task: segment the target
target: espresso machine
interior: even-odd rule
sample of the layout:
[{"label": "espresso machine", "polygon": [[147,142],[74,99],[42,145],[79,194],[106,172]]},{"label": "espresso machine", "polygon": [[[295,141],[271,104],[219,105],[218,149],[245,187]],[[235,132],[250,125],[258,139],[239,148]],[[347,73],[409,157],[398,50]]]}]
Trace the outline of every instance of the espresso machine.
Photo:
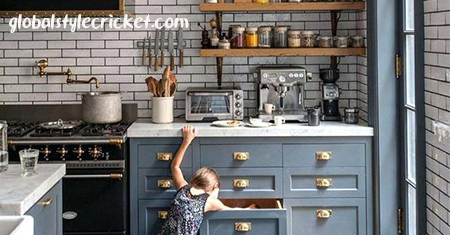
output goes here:
[{"label": "espresso machine", "polygon": [[[292,121],[307,122],[307,113],[305,107],[305,85],[307,80],[311,79],[311,75],[304,67],[262,67],[258,69],[258,95],[259,113],[258,117],[266,121],[273,121],[275,116],[283,116],[288,121]],[[266,112],[264,109],[264,104],[273,104],[275,107],[271,114]]]},{"label": "espresso machine", "polygon": [[320,79],[323,81],[322,86],[322,111],[323,117],[322,115],[322,120],[327,121],[341,121],[341,116],[339,108],[339,101],[341,90],[336,83],[340,76],[339,69],[331,68],[326,69],[320,69]]}]

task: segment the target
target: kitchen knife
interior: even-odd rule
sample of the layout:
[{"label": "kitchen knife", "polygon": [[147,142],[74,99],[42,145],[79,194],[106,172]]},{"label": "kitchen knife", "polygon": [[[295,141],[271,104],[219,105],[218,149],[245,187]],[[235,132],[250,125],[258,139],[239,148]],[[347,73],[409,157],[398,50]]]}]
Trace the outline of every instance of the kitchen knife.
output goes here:
[{"label": "kitchen knife", "polygon": [[179,66],[182,67],[184,66],[184,51],[183,53],[184,48],[183,33],[183,29],[181,26],[178,31],[177,45],[177,49],[180,51],[179,60]]},{"label": "kitchen knife", "polygon": [[149,35],[148,40],[148,45],[149,43],[148,47],[149,67],[150,69],[152,65],[152,59],[151,44],[151,35]]},{"label": "kitchen knife", "polygon": [[158,54],[159,50],[159,35],[160,33],[158,29],[156,29],[155,38],[154,48],[155,56],[155,71],[158,71],[159,69],[158,57],[159,53]]},{"label": "kitchen knife", "polygon": [[142,48],[143,46],[142,55],[142,65],[145,65],[146,52],[145,48],[146,38],[143,39],[143,44]]},{"label": "kitchen knife", "polygon": [[172,72],[174,69],[174,56],[173,52],[174,46],[174,39],[172,30],[169,30],[168,33],[168,50],[170,54],[170,66]]},{"label": "kitchen knife", "polygon": [[161,30],[161,39],[160,43],[161,57],[161,67],[164,67],[164,61],[165,45],[165,35],[166,29],[164,26]]}]

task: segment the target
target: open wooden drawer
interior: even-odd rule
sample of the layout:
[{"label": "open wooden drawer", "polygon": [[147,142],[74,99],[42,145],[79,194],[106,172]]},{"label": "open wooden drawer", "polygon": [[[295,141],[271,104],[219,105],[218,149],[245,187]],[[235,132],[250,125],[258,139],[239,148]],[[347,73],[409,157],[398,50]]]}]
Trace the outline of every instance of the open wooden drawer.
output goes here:
[{"label": "open wooden drawer", "polygon": [[282,206],[282,201],[275,199],[221,199],[224,204],[231,207],[246,207],[252,204],[257,205],[258,209],[240,209],[206,213],[200,230],[200,235],[235,235],[239,234],[252,235],[285,235],[287,232],[287,212]]}]

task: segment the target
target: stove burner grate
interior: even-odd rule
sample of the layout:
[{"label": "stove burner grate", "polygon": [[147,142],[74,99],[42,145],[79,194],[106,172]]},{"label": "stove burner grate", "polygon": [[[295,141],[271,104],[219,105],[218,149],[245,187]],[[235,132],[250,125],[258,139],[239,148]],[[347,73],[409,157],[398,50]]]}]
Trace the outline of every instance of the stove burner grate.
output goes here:
[{"label": "stove burner grate", "polygon": [[8,122],[8,133],[7,133],[9,137],[22,137],[24,136],[33,130],[37,127],[37,123],[30,123],[15,121],[10,121],[12,122]]},{"label": "stove burner grate", "polygon": [[77,126],[73,128],[59,129],[55,128],[51,129],[43,127],[40,127],[36,128],[35,132],[30,135],[32,137],[69,137],[75,135],[81,128],[81,126]]},{"label": "stove burner grate", "polygon": [[125,133],[128,127],[128,125],[123,123],[119,123],[115,124],[107,124],[103,125],[99,124],[95,125],[89,125],[85,128],[82,131],[82,136],[123,136]]}]

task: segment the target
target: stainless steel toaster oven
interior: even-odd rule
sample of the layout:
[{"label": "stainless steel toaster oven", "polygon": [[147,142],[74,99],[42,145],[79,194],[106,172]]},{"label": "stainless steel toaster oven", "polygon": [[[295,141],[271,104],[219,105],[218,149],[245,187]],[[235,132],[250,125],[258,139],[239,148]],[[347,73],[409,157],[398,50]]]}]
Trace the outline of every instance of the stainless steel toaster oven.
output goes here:
[{"label": "stainless steel toaster oven", "polygon": [[185,115],[186,121],[204,121],[227,120],[233,119],[242,120],[244,117],[244,109],[243,92],[241,89],[235,88],[224,87],[222,88],[189,88],[186,92],[186,102]]}]

